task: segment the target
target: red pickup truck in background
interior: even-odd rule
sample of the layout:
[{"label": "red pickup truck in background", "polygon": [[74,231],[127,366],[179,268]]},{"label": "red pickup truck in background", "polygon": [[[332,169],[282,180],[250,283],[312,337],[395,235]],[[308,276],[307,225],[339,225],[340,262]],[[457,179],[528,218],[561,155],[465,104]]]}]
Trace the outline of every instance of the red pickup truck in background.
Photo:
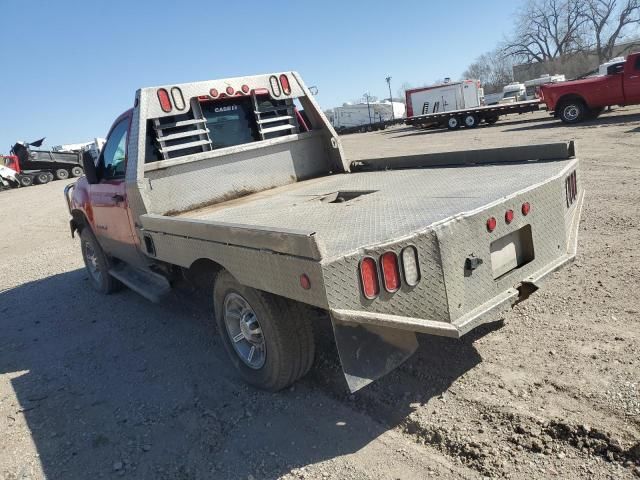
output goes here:
[{"label": "red pickup truck in background", "polygon": [[640,104],[640,51],[629,55],[624,63],[609,66],[607,74],[578,80],[544,85],[540,87],[540,97],[542,102],[546,104],[548,110],[554,112],[554,116],[569,124],[577,123],[587,119],[597,117],[607,106]]}]

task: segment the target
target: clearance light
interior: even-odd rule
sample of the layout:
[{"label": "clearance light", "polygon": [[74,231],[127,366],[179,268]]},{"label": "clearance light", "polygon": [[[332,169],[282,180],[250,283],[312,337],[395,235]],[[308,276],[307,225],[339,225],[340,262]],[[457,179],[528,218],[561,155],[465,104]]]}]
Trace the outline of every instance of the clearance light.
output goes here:
[{"label": "clearance light", "polygon": [[233,87],[229,86],[226,89],[226,91],[227,95],[231,95],[230,96],[234,94],[234,90]]},{"label": "clearance light", "polygon": [[528,215],[531,209],[530,203],[526,202],[522,204],[521,210],[523,215]]},{"label": "clearance light", "polygon": [[163,111],[167,113],[171,111],[172,109],[171,100],[170,102],[169,94],[166,89],[162,88],[157,90],[157,94],[161,108]]},{"label": "clearance light", "polygon": [[514,217],[514,214],[513,210],[510,209],[505,212],[505,221],[508,225],[509,224],[513,221]]},{"label": "clearance light", "polygon": [[417,252],[416,248],[412,246],[408,246],[402,250],[401,255],[402,266],[404,275],[405,281],[409,286],[416,286],[420,279],[420,275]]},{"label": "clearance light", "polygon": [[249,86],[245,84],[246,85],[242,85],[241,89],[243,93],[248,94],[250,90]]},{"label": "clearance light", "polygon": [[374,299],[379,295],[380,289],[376,263],[374,259],[370,257],[364,257],[360,263],[360,272],[363,294],[368,299]]},{"label": "clearance light", "polygon": [[218,90],[214,88],[212,88],[209,92],[212,97],[216,98],[219,94]]},{"label": "clearance light", "polygon": [[491,217],[487,220],[486,225],[487,229],[489,232],[493,232],[495,229],[497,225],[497,222],[495,218],[493,217]]},{"label": "clearance light", "polygon": [[396,292],[400,287],[401,281],[397,255],[393,252],[386,252],[381,256],[380,261],[385,290],[391,293]]},{"label": "clearance light", "polygon": [[305,274],[301,274],[299,280],[300,280],[300,284],[303,289],[308,290],[311,288],[311,283],[309,277]]},{"label": "clearance light", "polygon": [[282,85],[282,89],[284,93],[284,94],[289,95],[291,92],[291,88],[288,77],[284,74],[281,74],[279,80],[280,78],[280,84]]}]

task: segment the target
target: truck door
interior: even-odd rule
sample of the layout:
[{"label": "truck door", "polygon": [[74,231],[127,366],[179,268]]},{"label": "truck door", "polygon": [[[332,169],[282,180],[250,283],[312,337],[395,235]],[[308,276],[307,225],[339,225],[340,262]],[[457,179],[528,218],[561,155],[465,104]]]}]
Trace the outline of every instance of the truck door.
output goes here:
[{"label": "truck door", "polygon": [[[636,55],[635,60],[631,60],[625,67],[624,78],[624,91],[626,99],[626,104],[636,104],[640,103],[640,55]],[[632,71],[626,72],[627,68]]]},{"label": "truck door", "polygon": [[94,231],[101,245],[106,252],[113,256],[133,264],[140,264],[140,257],[137,246],[137,240],[134,234],[130,218],[125,185],[125,172],[130,116],[125,116],[116,122],[112,128],[99,158],[97,168],[99,183],[91,185],[89,191],[93,214]]}]

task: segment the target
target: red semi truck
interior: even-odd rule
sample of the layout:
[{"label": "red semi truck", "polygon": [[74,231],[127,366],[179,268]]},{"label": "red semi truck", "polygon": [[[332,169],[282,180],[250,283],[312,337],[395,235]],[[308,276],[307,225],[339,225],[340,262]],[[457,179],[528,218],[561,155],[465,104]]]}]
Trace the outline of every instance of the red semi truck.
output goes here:
[{"label": "red semi truck", "polygon": [[629,55],[624,63],[613,64],[608,67],[606,75],[601,75],[578,80],[540,86],[540,100],[547,105],[548,110],[565,123],[570,124],[577,123],[589,118],[596,118],[607,106],[640,104],[640,51]]}]

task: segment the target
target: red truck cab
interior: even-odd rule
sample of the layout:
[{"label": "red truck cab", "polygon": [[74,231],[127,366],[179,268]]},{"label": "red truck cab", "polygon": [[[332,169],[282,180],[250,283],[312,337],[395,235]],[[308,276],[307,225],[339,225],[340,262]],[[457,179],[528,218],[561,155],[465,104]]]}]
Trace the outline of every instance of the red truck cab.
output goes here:
[{"label": "red truck cab", "polygon": [[578,80],[544,85],[540,87],[541,101],[546,104],[548,110],[554,112],[554,116],[569,124],[577,123],[589,118],[595,118],[602,112],[605,107],[615,105],[629,105],[640,104],[640,51],[629,55],[624,63],[612,65],[607,69],[607,74]]}]

